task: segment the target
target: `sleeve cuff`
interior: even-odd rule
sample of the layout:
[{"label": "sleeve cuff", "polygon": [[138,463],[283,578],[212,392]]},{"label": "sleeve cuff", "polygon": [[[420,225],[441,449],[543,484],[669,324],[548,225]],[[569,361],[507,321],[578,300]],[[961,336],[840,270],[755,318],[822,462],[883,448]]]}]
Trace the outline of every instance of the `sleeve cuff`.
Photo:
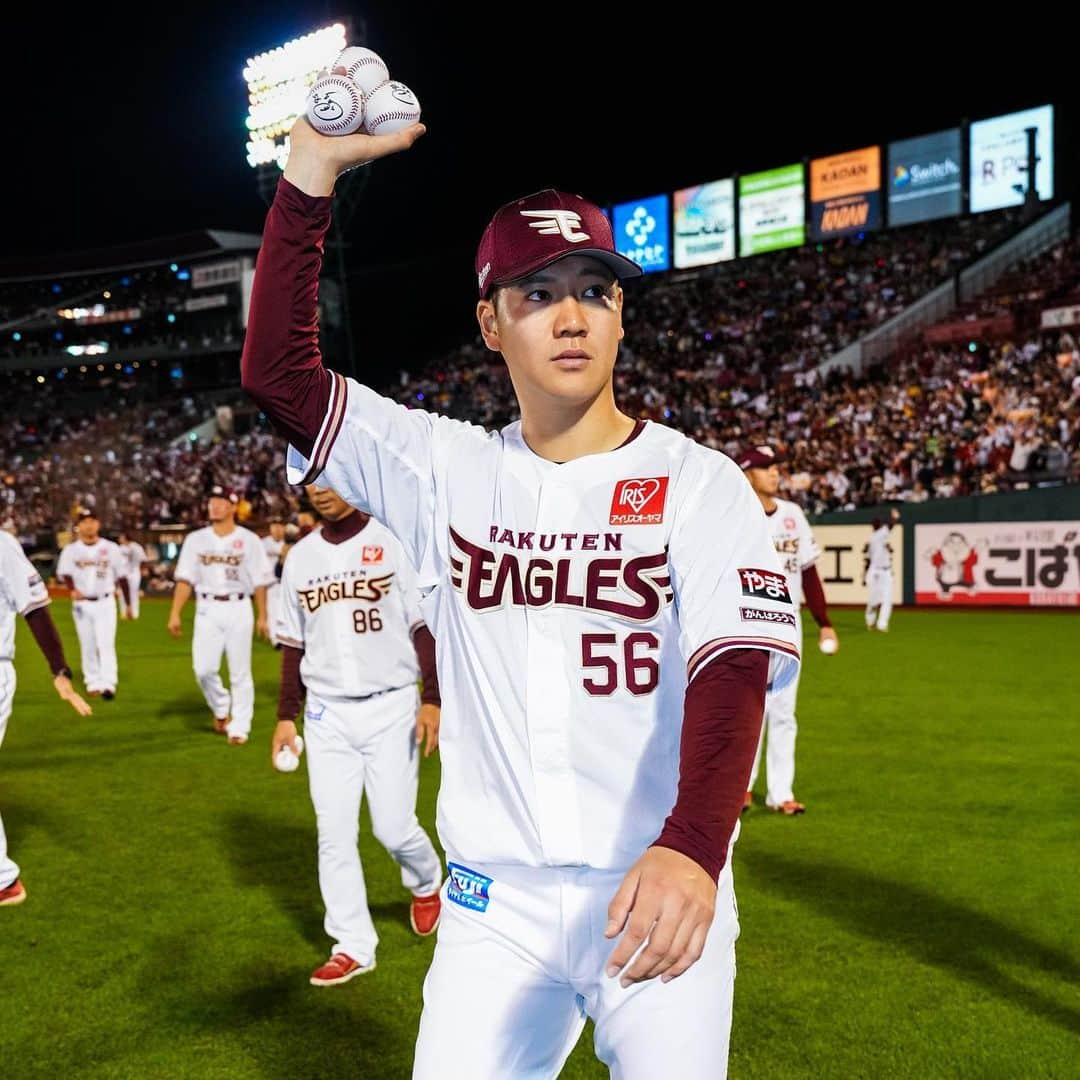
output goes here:
[{"label": "sleeve cuff", "polygon": [[287,481],[293,485],[302,486],[313,482],[325,469],[344,420],[348,397],[346,378],[335,372],[328,372],[330,379],[330,395],[326,413],[312,449],[311,458],[306,458],[293,446],[288,447],[287,462]]}]

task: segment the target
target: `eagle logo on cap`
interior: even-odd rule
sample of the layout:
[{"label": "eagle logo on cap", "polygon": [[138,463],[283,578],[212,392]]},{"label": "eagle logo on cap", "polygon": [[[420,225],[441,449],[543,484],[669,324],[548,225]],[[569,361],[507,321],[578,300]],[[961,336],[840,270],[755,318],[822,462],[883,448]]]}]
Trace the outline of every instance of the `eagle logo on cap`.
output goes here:
[{"label": "eagle logo on cap", "polygon": [[523,217],[539,219],[529,223],[530,228],[537,229],[541,235],[560,235],[569,243],[578,243],[591,239],[590,234],[579,230],[581,215],[574,211],[555,209],[553,210],[524,210],[519,212]]},{"label": "eagle logo on cap", "polygon": [[768,457],[772,457],[775,456],[773,449],[769,446],[765,445],[760,445],[754,448],[760,453]]}]

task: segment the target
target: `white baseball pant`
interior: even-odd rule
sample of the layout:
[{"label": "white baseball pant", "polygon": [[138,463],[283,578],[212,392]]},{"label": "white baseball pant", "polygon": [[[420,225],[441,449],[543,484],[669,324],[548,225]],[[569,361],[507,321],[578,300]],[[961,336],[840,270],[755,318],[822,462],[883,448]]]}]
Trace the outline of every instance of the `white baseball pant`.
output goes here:
[{"label": "white baseball pant", "polygon": [[[794,799],[793,786],[795,771],[795,751],[797,731],[796,704],[799,676],[799,672],[781,691],[767,690],[762,728],[747,789],[752,790],[759,774],[763,745],[765,749],[766,764],[767,804],[775,806]],[[801,619],[797,627],[797,640],[802,640]],[[770,661],[770,680],[773,665]]]},{"label": "white baseball pant", "polygon": [[875,614],[877,630],[887,630],[893,605],[893,578],[892,571],[887,569],[872,569],[867,574],[868,598],[865,616],[867,628],[875,627]]},{"label": "white baseball pant", "polygon": [[[448,853],[448,878],[442,889],[443,910],[433,960],[424,982],[422,1011],[412,1080],[442,1080],[451,1061],[463,1066],[472,1080],[547,1080],[557,1076],[579,1037],[587,1015],[595,1022],[595,1053],[617,1080],[655,1080],[666,1076],[684,1080],[721,1080],[726,1077],[735,973],[735,942],[739,931],[730,861],[720,875],[715,914],[702,957],[685,973],[665,985],[657,978],[625,988],[603,970],[618,940],[604,938],[608,906],[625,872],[582,867],[546,868],[465,864]],[[453,900],[463,895],[468,907]]]},{"label": "white baseball pant", "polygon": [[[229,600],[197,599],[192,645],[194,672],[208,706],[216,718],[232,717],[226,729],[227,735],[248,735],[251,729],[254,705],[254,685],[251,668],[252,642],[254,615],[250,597]],[[227,660],[229,689],[225,688],[220,673],[223,652]]]},{"label": "white baseball pant", "polygon": [[[2,744],[6,731],[7,722],[11,714],[16,685],[16,676],[14,666],[9,660],[0,660],[0,744]],[[19,876],[20,871],[17,864],[8,857],[6,838],[1,817],[0,820],[0,889],[8,888]]]},{"label": "white baseball pant", "polygon": [[275,582],[268,587],[266,596],[267,610],[267,618],[270,644],[276,647],[279,641],[277,633],[279,620],[281,619],[283,610],[281,586],[279,582]]},{"label": "white baseball pant", "polygon": [[358,849],[359,815],[362,797],[366,790],[374,836],[400,866],[402,885],[416,896],[437,892],[443,878],[440,858],[416,816],[419,752],[415,739],[415,722],[420,700],[414,684],[364,700],[322,699],[309,694],[304,717],[304,736],[311,796],[317,819],[319,885],[326,912],[324,928],[334,942],[331,953],[344,952],[365,966],[373,961],[378,940],[368,907],[365,882]]},{"label": "white baseball pant", "polygon": [[81,666],[87,692],[97,692],[116,689],[118,680],[118,668],[116,650],[117,609],[111,593],[94,600],[77,600],[73,602],[73,614],[80,646]]},{"label": "white baseball pant", "polygon": [[[138,619],[140,612],[140,590],[142,577],[140,572],[134,572],[128,576],[130,600],[131,618]],[[121,594],[119,602],[123,605],[123,598]]]}]

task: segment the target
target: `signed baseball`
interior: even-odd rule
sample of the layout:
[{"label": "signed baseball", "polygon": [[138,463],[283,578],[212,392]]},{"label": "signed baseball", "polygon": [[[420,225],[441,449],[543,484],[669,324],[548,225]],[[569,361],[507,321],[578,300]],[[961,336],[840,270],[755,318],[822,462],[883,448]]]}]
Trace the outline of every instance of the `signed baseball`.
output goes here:
[{"label": "signed baseball", "polygon": [[835,639],[827,638],[820,641],[819,646],[821,652],[828,654],[833,654],[837,652],[838,648],[838,643]]},{"label": "signed baseball", "polygon": [[394,133],[417,122],[420,116],[420,104],[415,94],[403,83],[391,80],[373,91],[365,100],[364,130],[370,135],[382,135]]},{"label": "signed baseball", "polygon": [[[274,767],[279,771],[285,773],[296,771],[299,766],[300,760],[298,755],[294,753],[288,745],[283,745],[274,758]],[[301,755],[303,751],[303,741],[302,736],[297,735],[295,741]]]},{"label": "signed baseball", "polygon": [[390,78],[388,67],[379,55],[367,48],[355,46],[345,47],[331,66],[331,69],[344,68],[348,77],[362,90],[365,97],[370,94],[378,87],[388,82]]},{"label": "signed baseball", "polygon": [[338,136],[351,134],[360,130],[364,120],[363,92],[353,81],[344,75],[330,74],[319,78],[309,89],[306,104],[306,116],[314,129],[325,135]]}]

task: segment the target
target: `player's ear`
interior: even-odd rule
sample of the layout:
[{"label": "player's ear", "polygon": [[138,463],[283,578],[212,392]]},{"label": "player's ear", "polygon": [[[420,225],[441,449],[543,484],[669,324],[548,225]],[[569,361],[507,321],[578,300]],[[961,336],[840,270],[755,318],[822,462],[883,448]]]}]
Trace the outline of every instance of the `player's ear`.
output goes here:
[{"label": "player's ear", "polygon": [[486,347],[491,351],[500,352],[497,316],[494,301],[487,299],[483,299],[478,302],[476,312],[481,333]]},{"label": "player's ear", "polygon": [[622,322],[622,316],[624,300],[624,292],[620,284],[616,283],[615,288],[615,298],[616,306],[619,316],[619,325],[618,340],[623,341],[625,334],[625,329]]}]

